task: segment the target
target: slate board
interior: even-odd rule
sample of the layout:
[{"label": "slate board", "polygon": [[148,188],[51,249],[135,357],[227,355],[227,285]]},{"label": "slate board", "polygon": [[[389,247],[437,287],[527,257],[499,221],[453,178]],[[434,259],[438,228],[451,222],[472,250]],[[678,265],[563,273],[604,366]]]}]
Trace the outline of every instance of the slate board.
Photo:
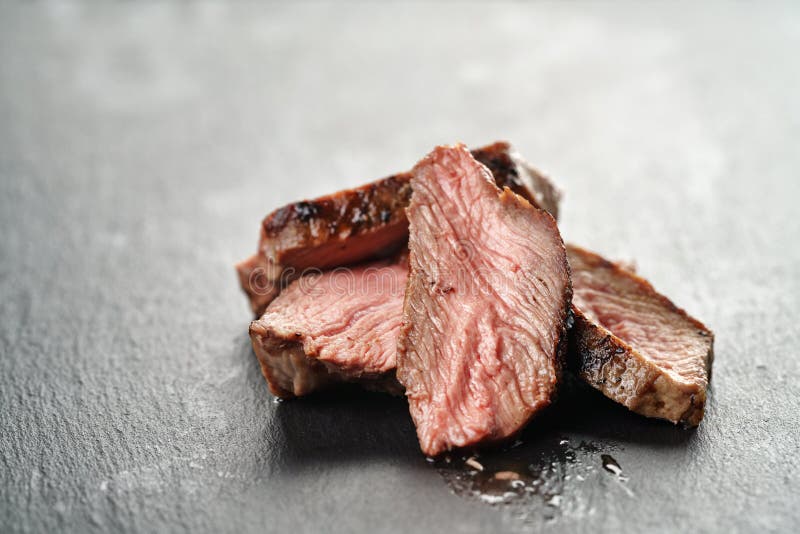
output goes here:
[{"label": "slate board", "polygon": [[[0,530],[7,532],[182,531],[205,532],[468,532],[493,531],[614,532],[664,531],[791,532],[800,528],[798,301],[800,294],[800,179],[800,12],[796,4],[454,4],[225,5],[3,3],[0,7],[0,453]],[[356,392],[276,405],[266,390],[246,337],[249,314],[231,265],[255,250],[258,222],[269,210],[299,197],[312,197],[407,168],[437,143],[481,143],[510,138],[529,159],[553,176],[566,192],[561,229],[565,238],[617,258],[635,258],[640,271],[664,292],[717,332],[713,390],[704,423],[694,432],[639,418],[586,389],[574,388],[553,412],[527,429],[522,448],[507,452],[522,462],[549,462],[562,491],[556,504],[532,497],[522,506],[493,506],[454,493],[442,473],[419,453],[404,401]],[[601,454],[613,455],[628,479],[624,484],[601,467]],[[580,453],[575,461],[547,450],[563,440]]]}]

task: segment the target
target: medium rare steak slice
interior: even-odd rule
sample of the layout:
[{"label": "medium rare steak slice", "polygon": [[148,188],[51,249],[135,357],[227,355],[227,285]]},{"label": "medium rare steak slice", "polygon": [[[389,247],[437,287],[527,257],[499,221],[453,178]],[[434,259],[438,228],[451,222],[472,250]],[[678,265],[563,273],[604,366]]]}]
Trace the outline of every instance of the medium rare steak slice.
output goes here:
[{"label": "medium rare steak slice", "polygon": [[696,426],[702,420],[713,358],[713,332],[656,291],[647,281],[594,253],[569,245],[567,249],[573,277],[573,309],[575,320],[570,336],[570,365],[581,378],[610,398],[643,415]]},{"label": "medium rare steak slice", "polygon": [[254,349],[272,394],[284,398],[304,395],[323,387],[344,381],[357,380],[367,387],[401,394],[402,390],[394,378],[396,359],[396,342],[401,321],[403,299],[407,276],[407,256],[370,263],[347,269],[339,269],[315,275],[308,275],[292,282],[269,306],[262,318],[251,323],[250,334]]},{"label": "medium rare steak slice", "polygon": [[[324,269],[357,262],[386,255],[404,244],[408,234],[408,224],[405,212],[411,193],[411,173],[401,173],[354,189],[346,190],[313,200],[294,203],[274,211],[263,220],[258,253],[237,265],[241,286],[250,299],[252,310],[259,317],[269,303],[289,281],[299,276],[304,268]],[[499,186],[506,186],[557,217],[560,194],[548,179],[529,165],[506,142],[499,142],[473,151],[474,157],[491,169]]]},{"label": "medium rare steak slice", "polygon": [[414,168],[413,192],[407,213],[410,223],[410,270],[403,311],[403,324],[398,342],[398,378],[405,388],[423,453],[434,456],[450,449],[505,439],[519,431],[533,415],[551,403],[560,375],[562,351],[566,344],[565,323],[569,308],[571,289],[565,249],[554,219],[508,189],[497,189],[486,167],[477,162],[462,145],[437,148]]}]

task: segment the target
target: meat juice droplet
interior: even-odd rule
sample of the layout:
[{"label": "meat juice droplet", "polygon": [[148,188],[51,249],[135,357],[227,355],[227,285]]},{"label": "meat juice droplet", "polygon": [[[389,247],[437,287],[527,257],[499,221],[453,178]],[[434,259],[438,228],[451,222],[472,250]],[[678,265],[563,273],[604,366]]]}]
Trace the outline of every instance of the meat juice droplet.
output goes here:
[{"label": "meat juice droplet", "polygon": [[602,454],[601,457],[602,464],[604,469],[609,472],[617,476],[621,476],[622,470],[618,462],[610,455],[606,454]]},{"label": "meat juice droplet", "polygon": [[477,455],[455,457],[449,462],[444,458],[434,460],[440,471],[456,494],[496,506],[502,506],[513,514],[539,514],[549,521],[564,513],[565,503],[569,500],[566,510],[573,510],[576,503],[582,503],[587,491],[580,486],[590,475],[593,468],[589,459],[600,452],[595,445],[582,441],[577,445],[572,445],[571,440],[558,435],[523,443],[519,441],[503,449],[484,452],[479,459]]},{"label": "meat juice droplet", "polygon": [[635,496],[632,490],[626,486],[629,478],[622,476],[622,470],[618,462],[611,456],[607,454],[602,454],[601,457],[603,468],[608,472],[614,475],[617,482],[627,495],[627,496],[632,498]]}]

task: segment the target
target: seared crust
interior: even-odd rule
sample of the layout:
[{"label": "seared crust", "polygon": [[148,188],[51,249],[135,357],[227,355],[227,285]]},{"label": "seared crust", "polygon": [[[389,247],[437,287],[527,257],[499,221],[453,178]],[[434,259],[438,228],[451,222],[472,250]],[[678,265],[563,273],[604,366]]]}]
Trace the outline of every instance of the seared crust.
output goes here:
[{"label": "seared crust", "polygon": [[555,186],[552,181],[517,154],[508,142],[500,141],[471,151],[474,158],[488,168],[494,177],[496,185],[502,190],[506,187],[524,198],[533,206],[544,210],[557,220],[561,193]]},{"label": "seared crust", "polygon": [[[407,224],[403,209],[408,203],[411,194],[410,175],[404,172],[360,187],[328,195],[311,201],[297,202],[278,209],[263,220],[262,251],[268,256],[283,264],[303,263],[301,258],[293,258],[301,249],[318,247],[332,240],[343,241],[356,234],[367,234],[379,228]],[[326,258],[315,260],[315,267],[323,268],[337,265]]]},{"label": "seared crust", "polygon": [[593,268],[611,270],[615,276],[624,277],[638,285],[641,291],[658,300],[665,309],[680,316],[694,327],[695,334],[708,344],[708,350],[705,360],[705,379],[697,381],[681,381],[614,334],[588,317],[573,303],[572,310],[575,321],[570,333],[568,365],[578,376],[608,397],[624,405],[634,412],[650,417],[660,418],[690,426],[697,426],[703,418],[706,399],[706,392],[713,362],[713,333],[702,323],[689,315],[666,297],[657,292],[649,282],[615,263],[587,250],[570,245],[569,250],[581,255],[583,261]]},{"label": "seared crust", "polygon": [[[303,269],[312,268],[325,269],[389,255],[405,244],[408,236],[408,223],[405,211],[411,196],[410,172],[394,175],[368,184],[315,199],[290,204],[271,213],[263,220],[258,253],[236,265],[241,287],[249,297],[254,314],[259,317],[269,303],[285,285],[301,275]],[[557,218],[560,193],[546,177],[531,167],[505,142],[498,142],[472,151],[474,157],[489,168],[499,188],[507,187]]]}]

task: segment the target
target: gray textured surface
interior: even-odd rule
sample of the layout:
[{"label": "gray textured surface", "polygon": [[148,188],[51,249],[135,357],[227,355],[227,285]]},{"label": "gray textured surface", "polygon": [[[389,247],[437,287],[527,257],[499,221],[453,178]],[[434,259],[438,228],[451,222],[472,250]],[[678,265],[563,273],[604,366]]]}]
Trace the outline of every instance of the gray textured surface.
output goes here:
[{"label": "gray textured surface", "polygon": [[[0,448],[0,523],[3,531],[154,531],[243,532],[548,530],[553,531],[796,531],[800,524],[798,302],[800,295],[800,179],[800,12],[796,5],[748,4],[713,5],[553,4],[371,6],[366,4],[239,7],[122,4],[111,7],[3,3],[0,7]],[[645,277],[717,331],[713,393],[705,422],[694,434],[638,418],[585,391],[541,427],[615,451],[634,496],[628,497],[597,476],[563,495],[563,513],[547,522],[534,501],[526,519],[455,495],[418,452],[404,403],[374,395],[273,404],[245,338],[249,314],[230,265],[255,247],[258,221],[267,211],[299,196],[314,196],[409,167],[434,144],[459,140],[477,144],[507,137],[565,188],[564,237],[615,257],[634,258]]]}]

